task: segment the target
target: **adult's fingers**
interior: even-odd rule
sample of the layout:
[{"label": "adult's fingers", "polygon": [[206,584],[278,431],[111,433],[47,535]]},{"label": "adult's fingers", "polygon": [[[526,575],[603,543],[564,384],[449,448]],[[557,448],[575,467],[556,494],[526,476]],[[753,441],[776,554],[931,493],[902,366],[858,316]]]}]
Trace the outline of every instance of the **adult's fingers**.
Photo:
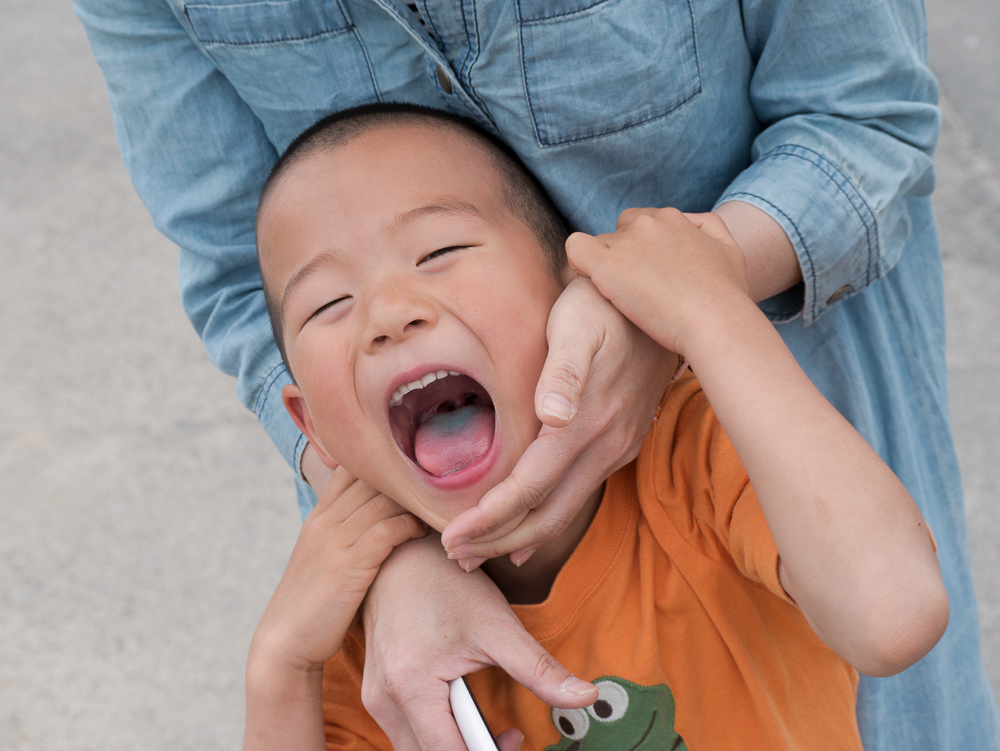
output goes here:
[{"label": "adult's fingers", "polygon": [[451,713],[448,682],[426,675],[421,681],[413,676],[374,675],[366,669],[362,689],[362,697],[365,707],[389,738],[395,751],[466,751],[466,747]]},{"label": "adult's fingers", "polygon": [[[486,537],[541,504],[578,457],[603,431],[604,426],[574,417],[585,396],[592,362],[604,344],[609,324],[620,316],[586,278],[574,279],[554,305],[547,326],[549,353],[536,390],[535,405],[539,417],[546,425],[518,461],[510,476],[485,495],[478,505],[455,518],[443,531],[442,540],[448,550],[467,541]],[[577,510],[567,508],[539,519],[532,529],[531,539],[543,542],[559,534]],[[504,553],[518,549],[506,547]]]},{"label": "adult's fingers", "polygon": [[581,292],[583,280],[571,284],[550,311],[547,328],[548,353],[535,392],[535,407],[537,416],[543,423],[552,427],[562,427],[571,422],[578,409],[587,380],[592,360],[603,343],[605,328],[602,316],[607,314],[603,304]]},{"label": "adult's fingers", "polygon": [[[449,551],[456,547],[491,534],[512,520],[541,504],[574,462],[578,454],[586,444],[584,440],[564,435],[568,431],[575,431],[575,425],[559,429],[543,428],[539,436],[524,452],[508,477],[485,494],[478,505],[464,512],[451,521],[442,533],[442,542]],[[505,553],[518,548],[509,548]]]},{"label": "adult's fingers", "polygon": [[607,442],[591,445],[582,452],[547,495],[543,503],[528,513],[518,526],[503,536],[480,542],[465,541],[458,545],[454,544],[449,548],[449,554],[468,570],[467,564],[471,558],[479,566],[483,560],[510,553],[512,562],[520,566],[542,545],[562,533],[576,516],[589,494],[599,487],[605,478],[634,459],[641,449],[643,432],[630,439],[630,433],[623,428],[615,431],[616,435],[605,435]]},{"label": "adult's fingers", "polygon": [[538,643],[513,617],[507,628],[493,635],[489,656],[492,661],[520,684],[529,690],[545,703],[552,707],[571,708],[588,706],[598,699],[598,690],[596,686],[575,676]]}]

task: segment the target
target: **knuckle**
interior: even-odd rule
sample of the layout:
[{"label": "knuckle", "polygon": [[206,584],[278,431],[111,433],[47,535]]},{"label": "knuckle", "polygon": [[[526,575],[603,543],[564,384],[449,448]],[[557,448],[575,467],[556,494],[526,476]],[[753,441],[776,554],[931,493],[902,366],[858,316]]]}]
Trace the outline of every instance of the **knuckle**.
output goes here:
[{"label": "knuckle", "polygon": [[541,681],[554,674],[558,675],[566,669],[550,654],[543,650],[538,656],[532,671],[533,676],[538,680]]},{"label": "knuckle", "polygon": [[535,537],[538,542],[553,540],[561,535],[567,528],[570,520],[561,515],[548,515],[537,520],[535,530]]},{"label": "knuckle", "polygon": [[613,433],[613,446],[617,454],[620,456],[627,454],[636,445],[637,439],[644,431],[630,431],[623,428]]},{"label": "knuckle", "polygon": [[379,688],[383,701],[389,700],[401,709],[407,701],[412,701],[415,693],[410,690],[410,680],[408,672],[400,667],[398,663],[396,665],[385,668],[382,673]]},{"label": "knuckle", "polygon": [[618,219],[618,225],[622,226],[627,224],[635,218],[640,212],[639,208],[631,207],[621,212]]},{"label": "knuckle", "polygon": [[547,495],[547,488],[540,483],[525,481],[519,483],[517,496],[518,500],[519,510],[523,512],[537,508],[545,499]]},{"label": "knuckle", "polygon": [[381,545],[387,544],[391,545],[399,535],[400,528],[405,522],[399,517],[391,517],[389,518],[380,520],[372,529],[375,543]]},{"label": "knuckle", "polygon": [[556,365],[553,369],[550,374],[551,381],[555,384],[559,384],[565,387],[572,393],[579,393],[584,386],[585,380],[581,371],[577,364],[571,361],[563,361]]},{"label": "knuckle", "polygon": [[610,466],[615,466],[622,462],[626,463],[637,454],[641,447],[645,432],[641,430],[636,433],[621,429],[608,432],[605,437],[605,462]]},{"label": "knuckle", "polygon": [[370,502],[374,504],[374,509],[378,515],[383,516],[397,512],[401,509],[396,502],[387,496],[380,493]]}]

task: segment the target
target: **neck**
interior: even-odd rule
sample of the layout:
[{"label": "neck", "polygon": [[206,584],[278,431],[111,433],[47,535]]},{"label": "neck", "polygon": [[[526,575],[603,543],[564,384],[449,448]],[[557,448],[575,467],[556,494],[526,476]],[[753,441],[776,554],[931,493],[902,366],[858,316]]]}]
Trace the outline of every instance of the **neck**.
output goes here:
[{"label": "neck", "polygon": [[486,561],[482,567],[498,587],[510,604],[536,604],[545,600],[548,596],[555,578],[584,536],[598,510],[604,489],[603,483],[588,498],[574,519],[560,536],[546,543],[519,567],[514,565],[507,555]]}]

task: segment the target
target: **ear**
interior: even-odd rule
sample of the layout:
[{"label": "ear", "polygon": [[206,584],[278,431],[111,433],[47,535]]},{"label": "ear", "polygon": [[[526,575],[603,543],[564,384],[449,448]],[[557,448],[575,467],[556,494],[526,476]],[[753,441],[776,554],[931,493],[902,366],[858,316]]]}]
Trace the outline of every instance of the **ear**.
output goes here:
[{"label": "ear", "polygon": [[331,469],[336,469],[338,464],[327,451],[320,440],[316,430],[306,401],[299,387],[293,383],[283,386],[282,393],[282,400],[287,411],[298,428],[307,438],[324,464]]}]

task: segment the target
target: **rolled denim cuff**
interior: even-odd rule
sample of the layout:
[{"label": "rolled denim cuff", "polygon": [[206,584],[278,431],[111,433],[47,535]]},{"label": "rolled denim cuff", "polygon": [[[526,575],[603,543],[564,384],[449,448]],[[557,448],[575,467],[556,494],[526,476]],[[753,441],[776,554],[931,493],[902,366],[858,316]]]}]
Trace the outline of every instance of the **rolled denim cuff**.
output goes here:
[{"label": "rolled denim cuff", "polygon": [[751,204],[770,215],[784,230],[793,244],[802,272],[804,288],[796,288],[761,303],[760,308],[776,323],[791,320],[801,313],[807,326],[833,304],[860,291],[878,278],[879,244],[875,213],[848,177],[831,162],[812,149],[795,145],[784,145],[770,151],[741,173],[726,190],[715,206],[736,199]]},{"label": "rolled denim cuff", "polygon": [[282,401],[281,393],[283,386],[292,382],[283,363],[279,363],[268,372],[252,408],[259,421],[285,459],[301,479],[301,457],[309,441],[299,430],[288,414]]}]

